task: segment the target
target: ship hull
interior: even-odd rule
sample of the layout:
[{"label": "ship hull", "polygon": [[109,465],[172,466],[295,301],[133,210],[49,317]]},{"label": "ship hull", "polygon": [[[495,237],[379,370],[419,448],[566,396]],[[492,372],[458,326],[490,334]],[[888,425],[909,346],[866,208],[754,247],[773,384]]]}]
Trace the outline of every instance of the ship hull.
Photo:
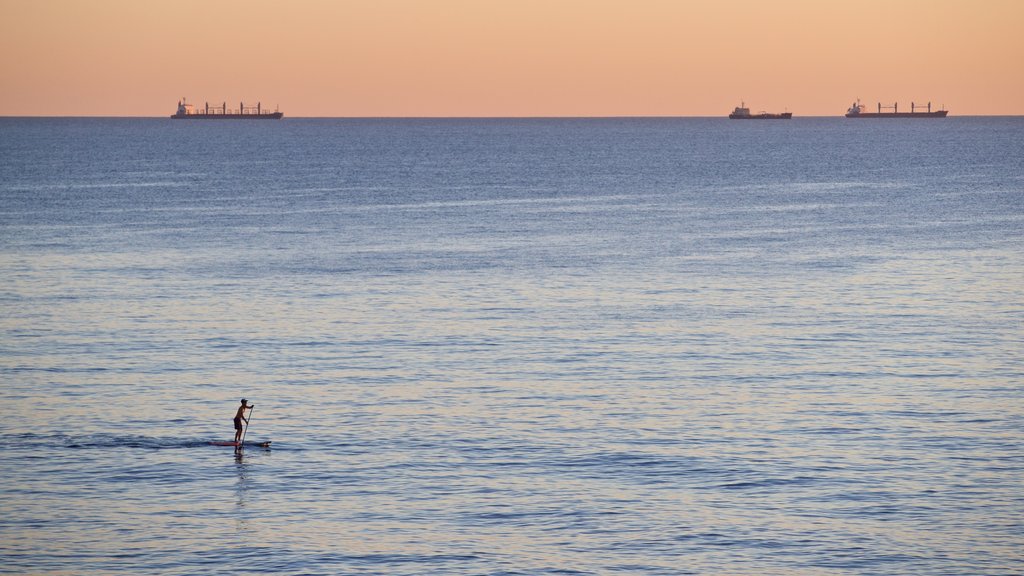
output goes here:
[{"label": "ship hull", "polygon": [[848,113],[844,116],[848,118],[943,118],[947,116],[948,111],[943,110],[931,112],[912,112],[882,113],[870,113],[866,112],[854,113]]},{"label": "ship hull", "polygon": [[791,119],[792,113],[771,114],[766,113],[762,114],[730,114],[729,119],[754,120],[774,120]]},{"label": "ship hull", "polygon": [[182,114],[176,114],[170,115],[170,119],[205,120],[274,120],[283,118],[283,113],[279,112],[273,113],[249,114],[208,114],[204,113]]}]

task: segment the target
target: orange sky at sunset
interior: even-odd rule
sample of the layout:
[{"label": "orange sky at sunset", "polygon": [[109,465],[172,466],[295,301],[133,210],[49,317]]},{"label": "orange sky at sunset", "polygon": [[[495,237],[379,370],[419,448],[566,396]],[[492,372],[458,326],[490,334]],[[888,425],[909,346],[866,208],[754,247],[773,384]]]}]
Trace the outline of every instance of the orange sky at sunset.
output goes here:
[{"label": "orange sky at sunset", "polygon": [[945,105],[952,115],[1022,114],[1024,103],[1024,0],[856,0],[848,3],[823,0],[734,1],[702,0],[299,0],[287,2],[223,0],[0,0],[0,115],[167,116],[182,95],[197,103],[257,101],[297,116],[724,116],[743,99],[755,111],[792,111],[796,116],[841,115],[856,97],[873,107],[875,101]]}]

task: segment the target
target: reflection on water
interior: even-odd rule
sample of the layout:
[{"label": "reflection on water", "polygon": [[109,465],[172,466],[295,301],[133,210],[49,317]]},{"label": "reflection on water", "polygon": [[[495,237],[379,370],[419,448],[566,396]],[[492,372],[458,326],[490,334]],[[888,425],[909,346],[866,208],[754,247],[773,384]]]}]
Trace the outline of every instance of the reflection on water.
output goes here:
[{"label": "reflection on water", "polygon": [[248,484],[247,473],[247,465],[244,459],[244,449],[239,447],[234,450],[235,468],[237,473],[236,496],[237,509],[235,513],[236,525],[236,532],[241,536],[249,532],[249,522],[246,512]]}]

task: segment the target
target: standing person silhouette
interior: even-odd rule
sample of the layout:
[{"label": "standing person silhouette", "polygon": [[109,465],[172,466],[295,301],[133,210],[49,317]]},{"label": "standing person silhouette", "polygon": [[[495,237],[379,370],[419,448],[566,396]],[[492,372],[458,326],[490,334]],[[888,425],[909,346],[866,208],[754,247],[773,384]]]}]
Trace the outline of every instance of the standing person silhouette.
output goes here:
[{"label": "standing person silhouette", "polygon": [[255,405],[247,405],[247,400],[243,398],[241,400],[241,405],[238,409],[234,418],[235,437],[234,441],[237,443],[240,441],[243,431],[242,421],[244,420],[248,425],[248,419],[244,417],[244,413],[247,409],[251,410]]}]

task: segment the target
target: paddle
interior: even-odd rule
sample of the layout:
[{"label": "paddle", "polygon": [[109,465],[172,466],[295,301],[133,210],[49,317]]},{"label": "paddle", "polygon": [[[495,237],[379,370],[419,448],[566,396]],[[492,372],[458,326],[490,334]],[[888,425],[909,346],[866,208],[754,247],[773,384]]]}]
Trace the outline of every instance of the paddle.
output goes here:
[{"label": "paddle", "polygon": [[251,420],[254,408],[254,404],[249,407],[250,409],[250,415],[246,420],[246,424],[243,433],[242,438],[237,447],[242,447],[244,444],[244,440],[250,420]]}]

